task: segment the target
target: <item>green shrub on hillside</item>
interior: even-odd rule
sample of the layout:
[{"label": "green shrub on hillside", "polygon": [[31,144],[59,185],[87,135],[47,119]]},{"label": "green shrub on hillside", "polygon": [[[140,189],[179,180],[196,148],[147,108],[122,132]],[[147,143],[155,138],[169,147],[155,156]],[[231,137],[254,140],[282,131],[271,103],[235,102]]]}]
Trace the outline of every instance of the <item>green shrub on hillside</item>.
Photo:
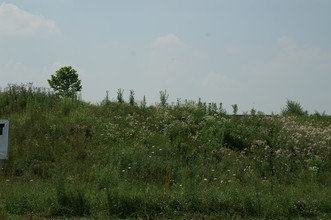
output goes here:
[{"label": "green shrub on hillside", "polygon": [[291,101],[292,100],[287,100],[286,106],[283,110],[282,108],[282,115],[290,115],[295,116],[293,115],[300,116],[307,116],[308,114],[308,112],[304,110],[299,102]]}]

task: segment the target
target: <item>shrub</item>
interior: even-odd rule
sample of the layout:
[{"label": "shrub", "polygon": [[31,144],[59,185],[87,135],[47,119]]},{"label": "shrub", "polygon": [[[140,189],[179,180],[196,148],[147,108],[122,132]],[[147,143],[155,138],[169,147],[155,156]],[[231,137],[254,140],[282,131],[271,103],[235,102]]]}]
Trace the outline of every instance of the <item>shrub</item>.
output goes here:
[{"label": "shrub", "polygon": [[136,105],[134,95],[135,95],[134,90],[130,90],[130,93],[129,102],[131,106],[135,106]]},{"label": "shrub", "polygon": [[169,95],[165,89],[164,91],[160,91],[160,96],[161,106],[166,107],[167,106],[167,102]]},{"label": "shrub", "polygon": [[86,197],[85,193],[82,189],[77,186],[68,186],[63,177],[60,177],[58,181],[57,182],[56,189],[56,193],[57,205],[54,210],[52,214],[56,216],[86,216],[90,214],[90,204]]},{"label": "shrub", "polygon": [[282,115],[286,115],[303,116],[307,116],[308,114],[308,112],[304,110],[299,102],[291,101],[292,100],[287,100],[286,106],[283,110],[282,108]]},{"label": "shrub", "polygon": [[117,100],[119,103],[123,103],[124,101],[123,96],[124,90],[122,89],[118,89],[117,96]]},{"label": "shrub", "polygon": [[238,105],[237,104],[233,104],[232,106],[233,110],[233,115],[237,115],[238,111]]}]

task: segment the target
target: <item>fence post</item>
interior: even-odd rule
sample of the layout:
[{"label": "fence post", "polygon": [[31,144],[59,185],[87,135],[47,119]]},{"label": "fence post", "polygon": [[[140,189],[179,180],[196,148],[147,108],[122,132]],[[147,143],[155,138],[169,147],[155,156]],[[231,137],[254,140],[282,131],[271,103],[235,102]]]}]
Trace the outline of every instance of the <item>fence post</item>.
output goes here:
[{"label": "fence post", "polygon": [[171,169],[170,167],[166,167],[166,175],[165,190],[168,191],[169,191],[170,187],[170,183]]}]

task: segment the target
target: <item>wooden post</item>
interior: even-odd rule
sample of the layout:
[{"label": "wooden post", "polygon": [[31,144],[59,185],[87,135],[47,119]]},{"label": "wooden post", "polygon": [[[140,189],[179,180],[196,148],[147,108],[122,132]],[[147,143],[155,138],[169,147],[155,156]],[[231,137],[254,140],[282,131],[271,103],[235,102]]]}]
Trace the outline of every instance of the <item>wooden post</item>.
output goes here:
[{"label": "wooden post", "polygon": [[165,190],[168,191],[169,191],[170,187],[170,183],[171,169],[170,167],[166,167],[166,175]]}]

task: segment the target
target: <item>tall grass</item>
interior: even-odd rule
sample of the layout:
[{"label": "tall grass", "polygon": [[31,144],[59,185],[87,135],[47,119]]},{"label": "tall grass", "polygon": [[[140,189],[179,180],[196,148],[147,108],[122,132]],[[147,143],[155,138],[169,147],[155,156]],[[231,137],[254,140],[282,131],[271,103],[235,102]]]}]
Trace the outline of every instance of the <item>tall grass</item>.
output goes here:
[{"label": "tall grass", "polygon": [[[175,105],[138,106],[123,101],[111,102],[107,96],[107,102],[100,105],[93,105],[77,99],[60,99],[52,93],[29,85],[10,85],[0,92],[0,118],[11,119],[10,154],[0,173],[0,216],[7,219],[23,218],[50,218],[149,219],[278,219],[309,218],[326,219],[331,217],[331,117],[322,115],[308,116],[266,116],[254,113],[246,117],[241,117],[226,114],[221,105],[179,100]],[[166,168],[171,168],[169,190],[165,190]]]}]

